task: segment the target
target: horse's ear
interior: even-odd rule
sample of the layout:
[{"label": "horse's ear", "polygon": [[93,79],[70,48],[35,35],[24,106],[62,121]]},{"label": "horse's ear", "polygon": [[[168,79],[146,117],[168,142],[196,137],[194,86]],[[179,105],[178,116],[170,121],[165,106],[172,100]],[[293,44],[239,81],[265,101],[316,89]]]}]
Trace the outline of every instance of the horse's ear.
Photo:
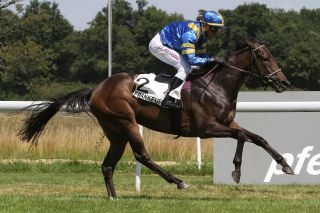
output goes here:
[{"label": "horse's ear", "polygon": [[251,47],[254,47],[254,44],[257,43],[256,39],[251,36],[247,35],[245,37],[244,35],[244,40],[247,45]]}]

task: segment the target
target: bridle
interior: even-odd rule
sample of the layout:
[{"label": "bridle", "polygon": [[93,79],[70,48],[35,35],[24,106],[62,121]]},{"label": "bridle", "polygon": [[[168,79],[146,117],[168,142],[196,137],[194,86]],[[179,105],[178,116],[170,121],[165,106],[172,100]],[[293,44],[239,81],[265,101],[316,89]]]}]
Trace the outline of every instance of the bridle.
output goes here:
[{"label": "bridle", "polygon": [[[258,67],[259,70],[259,65],[256,63],[255,62],[257,61],[255,51],[259,50],[260,48],[265,47],[265,45],[261,45],[257,47],[253,49],[254,48],[246,47],[249,48],[251,51],[252,58],[251,60],[250,71],[239,68],[229,64],[226,64],[226,67],[231,68],[238,71],[254,77],[261,79],[266,86],[267,89],[268,83],[269,83],[275,82],[274,81],[271,77],[282,70],[283,69],[279,69],[267,75],[263,76],[253,73],[252,70],[254,66]],[[216,74],[213,74],[210,80],[206,85],[206,86],[200,96],[200,99],[204,93],[209,85],[213,79],[215,75]],[[216,64],[210,71],[209,70],[205,76],[210,76],[211,73],[214,73],[214,71],[219,65],[220,64]]]},{"label": "bridle", "polygon": [[271,77],[282,70],[283,69],[279,69],[271,73],[264,76],[259,75],[252,72],[253,67],[255,66],[259,68],[259,67],[258,63],[254,63],[257,61],[255,51],[259,50],[260,48],[265,47],[265,45],[261,45],[257,47],[253,49],[254,48],[247,47],[250,48],[252,57],[251,62],[251,64],[250,71],[239,68],[231,65],[227,64],[227,67],[234,69],[238,71],[246,74],[260,79],[265,83],[272,83],[273,81]]}]

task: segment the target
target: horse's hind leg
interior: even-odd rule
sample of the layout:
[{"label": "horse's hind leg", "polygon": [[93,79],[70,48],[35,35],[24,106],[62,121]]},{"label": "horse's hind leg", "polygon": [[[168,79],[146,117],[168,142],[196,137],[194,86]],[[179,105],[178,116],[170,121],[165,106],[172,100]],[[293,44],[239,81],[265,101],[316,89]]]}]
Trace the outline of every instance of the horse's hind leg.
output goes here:
[{"label": "horse's hind leg", "polygon": [[183,189],[188,187],[188,185],[181,180],[169,173],[152,161],[145,148],[142,137],[141,136],[139,131],[138,124],[130,122],[127,122],[126,125],[127,131],[128,129],[129,141],[130,145],[134,153],[134,155],[137,161],[138,161],[150,169],[154,172],[158,174],[166,180],[167,182],[176,184],[178,189]]},{"label": "horse's hind leg", "polygon": [[128,140],[125,137],[110,130],[109,130],[104,129],[105,133],[110,142],[110,147],[108,152],[103,162],[102,167],[102,171],[104,178],[105,183],[107,190],[109,199],[114,200],[112,199],[116,199],[116,193],[113,182],[113,174],[117,163],[121,158],[123,154]]}]

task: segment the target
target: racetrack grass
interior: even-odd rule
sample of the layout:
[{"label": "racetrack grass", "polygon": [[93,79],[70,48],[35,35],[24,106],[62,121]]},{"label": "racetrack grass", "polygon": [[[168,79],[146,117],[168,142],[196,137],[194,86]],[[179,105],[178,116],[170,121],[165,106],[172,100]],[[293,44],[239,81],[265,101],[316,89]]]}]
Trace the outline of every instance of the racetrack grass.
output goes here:
[{"label": "racetrack grass", "polygon": [[[109,147],[109,143],[103,135],[102,130],[96,122],[84,114],[77,114],[77,116],[66,116],[65,112],[58,114],[50,120],[40,138],[38,146],[30,146],[30,144],[22,143],[16,135],[22,120],[26,118],[26,114],[10,115],[7,113],[0,113],[0,159],[70,159],[74,160],[83,159],[102,161]],[[153,160],[160,161],[196,161],[196,147],[195,138],[184,138],[174,139],[174,136],[156,132],[145,129],[143,138],[147,149]],[[202,140],[202,160],[212,161],[212,140]],[[123,159],[130,161],[134,159],[130,146],[128,144]]]},{"label": "racetrack grass", "polygon": [[[101,170],[101,162],[79,161],[65,161],[67,160],[60,161],[42,160],[39,162],[23,160],[19,160],[11,161],[6,160],[4,161],[0,161],[0,172],[6,173],[6,172],[47,173],[54,172],[65,173],[97,172]],[[207,175],[212,175],[213,165],[212,167],[212,162],[204,162],[200,171],[199,171],[196,163],[180,162],[182,163],[170,162],[155,162],[158,164],[169,172],[176,174],[183,174],[204,176]],[[119,172],[126,173],[130,173],[135,171],[135,161],[121,161],[117,164],[116,171]],[[142,171],[143,174],[154,174],[151,170],[143,166]]]},{"label": "racetrack grass", "polygon": [[156,175],[142,174],[142,190],[139,195],[135,190],[133,173],[116,172],[114,179],[119,200],[111,201],[106,199],[106,191],[100,171],[85,170],[80,172],[72,171],[68,172],[56,171],[43,172],[39,171],[0,171],[0,212],[122,212],[235,212],[320,212],[320,186],[300,185],[266,185],[262,186],[252,185],[213,185],[211,176],[195,176],[177,175],[191,186],[185,190],[177,190],[174,184],[169,184]]}]

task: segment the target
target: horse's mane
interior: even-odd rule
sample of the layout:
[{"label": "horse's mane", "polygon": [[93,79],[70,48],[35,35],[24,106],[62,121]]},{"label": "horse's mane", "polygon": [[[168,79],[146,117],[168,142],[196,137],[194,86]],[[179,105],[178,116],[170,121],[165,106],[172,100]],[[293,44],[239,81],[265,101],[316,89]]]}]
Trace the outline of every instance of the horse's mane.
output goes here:
[{"label": "horse's mane", "polygon": [[233,56],[236,56],[248,50],[249,47],[246,45],[242,45],[241,47],[236,49],[237,50],[232,50],[227,53],[226,59],[228,59]]}]

